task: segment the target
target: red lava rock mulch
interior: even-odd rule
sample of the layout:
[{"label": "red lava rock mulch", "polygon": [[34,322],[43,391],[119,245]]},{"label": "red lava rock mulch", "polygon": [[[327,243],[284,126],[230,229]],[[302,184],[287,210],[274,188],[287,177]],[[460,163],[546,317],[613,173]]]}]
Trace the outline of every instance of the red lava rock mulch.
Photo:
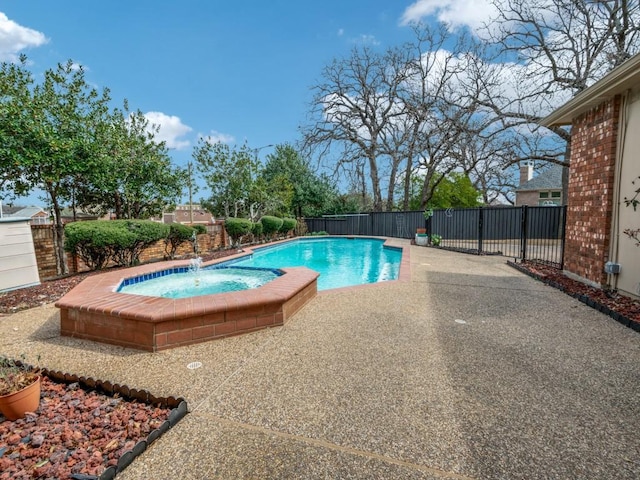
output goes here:
[{"label": "red lava rock mulch", "polygon": [[28,414],[23,420],[9,421],[0,415],[0,479],[58,479],[98,477],[111,466],[115,467],[120,457],[167,420],[171,410],[124,399],[84,390],[74,383],[68,385],[54,382],[46,377],[42,377],[41,405],[36,413]]},{"label": "red lava rock mulch", "polygon": [[[524,270],[540,280],[562,290],[566,293],[575,297],[583,296],[582,299],[595,308],[602,306],[610,310],[612,314],[616,313],[635,323],[640,329],[640,301],[620,294],[614,291],[610,291],[597,288],[587,285],[581,282],[570,278],[563,274],[561,270],[538,262],[527,262],[515,264],[508,262],[520,270]],[[616,320],[621,320],[613,315]]]}]

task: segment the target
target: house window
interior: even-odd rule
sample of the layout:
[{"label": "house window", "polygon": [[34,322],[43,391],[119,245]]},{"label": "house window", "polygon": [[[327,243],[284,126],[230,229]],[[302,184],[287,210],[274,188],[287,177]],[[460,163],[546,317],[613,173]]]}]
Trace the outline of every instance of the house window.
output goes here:
[{"label": "house window", "polygon": [[556,206],[561,205],[561,191],[539,191],[539,197],[538,206]]}]

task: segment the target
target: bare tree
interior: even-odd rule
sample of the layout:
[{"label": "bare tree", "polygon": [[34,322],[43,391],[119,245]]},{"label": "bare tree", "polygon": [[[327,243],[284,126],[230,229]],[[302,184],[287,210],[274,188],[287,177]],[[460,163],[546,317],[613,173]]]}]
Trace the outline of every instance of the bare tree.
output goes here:
[{"label": "bare tree", "polygon": [[326,154],[336,147],[341,151],[341,157],[335,164],[336,168],[360,159],[366,159],[370,184],[372,192],[374,211],[383,210],[382,190],[380,174],[381,162],[385,160],[380,141],[381,135],[385,127],[398,112],[394,109],[397,103],[398,89],[402,83],[404,72],[388,67],[399,64],[393,57],[402,52],[391,50],[383,54],[377,53],[368,48],[354,48],[348,58],[335,60],[323,70],[321,83],[313,87],[314,93],[312,108],[313,124],[304,129],[305,145],[317,149]]},{"label": "bare tree", "polygon": [[[439,179],[460,166],[455,153],[456,138],[469,129],[474,116],[475,100],[469,96],[469,83],[477,90],[477,81],[466,82],[468,68],[475,69],[478,56],[473,52],[477,46],[466,37],[455,40],[445,26],[435,28],[415,26],[416,41],[378,54],[368,49],[355,49],[349,58],[335,61],[323,71],[323,82],[315,87],[312,115],[313,123],[304,130],[305,143],[327,157],[338,149],[340,155],[334,166],[334,171],[347,170],[358,178],[358,191],[362,190],[365,168],[372,194],[375,210],[393,209],[399,182],[402,186],[404,208],[408,207],[412,175],[419,171],[423,181],[422,203],[426,205]],[[386,186],[386,199],[381,193]],[[443,48],[449,44],[450,50]]]},{"label": "bare tree", "polygon": [[[524,160],[538,160],[560,164],[566,167],[569,163],[570,131],[562,127],[543,128],[537,124],[546,114],[590,85],[640,50],[640,3],[635,0],[493,0],[498,15],[481,30],[480,35],[491,44],[498,47],[494,70],[481,80],[485,88],[479,101],[495,118],[496,124],[520,138],[519,149],[509,162],[514,163]],[[565,187],[567,171],[565,167]]]}]

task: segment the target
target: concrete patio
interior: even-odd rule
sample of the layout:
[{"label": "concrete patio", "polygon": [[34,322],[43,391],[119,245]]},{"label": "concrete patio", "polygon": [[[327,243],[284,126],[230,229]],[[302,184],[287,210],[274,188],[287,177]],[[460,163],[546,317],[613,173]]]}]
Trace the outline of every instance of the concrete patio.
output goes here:
[{"label": "concrete patio", "polygon": [[[536,478],[640,479],[640,335],[570,297],[528,277],[506,265],[504,257],[480,257],[415,246],[411,248],[411,280],[322,293],[282,327],[156,353],[149,353],[59,336],[59,312],[51,305],[0,318],[0,353],[14,357],[24,353],[31,359],[40,354],[43,366],[149,390],[158,396],[184,396],[192,412],[148,449],[117,479],[268,479],[487,479]],[[203,366],[191,371],[185,366],[196,360]]]}]

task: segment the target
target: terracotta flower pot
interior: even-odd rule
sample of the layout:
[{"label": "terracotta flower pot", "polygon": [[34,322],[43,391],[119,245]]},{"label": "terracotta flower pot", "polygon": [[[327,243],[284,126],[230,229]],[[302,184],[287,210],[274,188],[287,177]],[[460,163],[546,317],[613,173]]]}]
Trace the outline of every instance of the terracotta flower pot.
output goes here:
[{"label": "terracotta flower pot", "polygon": [[40,403],[41,381],[41,377],[39,377],[33,383],[17,392],[2,396],[0,396],[0,410],[6,419],[13,421],[24,417],[26,412],[35,412],[38,408]]},{"label": "terracotta flower pot", "polygon": [[426,228],[417,228],[416,231],[417,234],[425,234],[426,232]]}]

